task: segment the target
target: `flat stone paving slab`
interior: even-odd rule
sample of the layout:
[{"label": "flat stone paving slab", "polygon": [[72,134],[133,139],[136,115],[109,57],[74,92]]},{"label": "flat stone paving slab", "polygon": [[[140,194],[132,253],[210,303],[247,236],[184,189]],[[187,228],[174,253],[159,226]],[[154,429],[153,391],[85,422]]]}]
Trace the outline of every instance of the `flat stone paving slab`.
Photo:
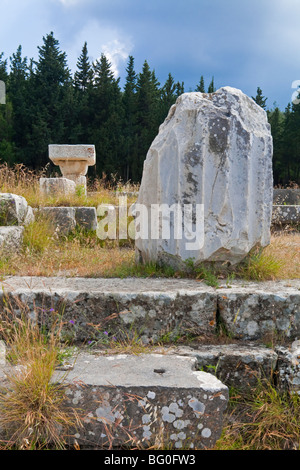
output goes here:
[{"label": "flat stone paving slab", "polygon": [[192,279],[130,278],[123,279],[48,277],[17,277],[12,276],[2,280],[0,284],[1,290],[0,296],[6,294],[25,303],[33,314],[38,314],[38,309],[44,312],[44,316],[53,309],[63,311],[65,321],[69,326],[69,333],[74,340],[87,341],[96,333],[92,325],[103,325],[102,331],[110,329],[111,334],[116,334],[120,331],[134,331],[146,341],[157,340],[167,333],[183,334],[189,332],[195,335],[215,335],[217,321],[222,323],[232,337],[244,340],[254,340],[263,338],[275,332],[286,338],[297,338],[300,334],[300,279],[271,282],[254,282],[236,281],[222,285],[217,289]]},{"label": "flat stone paving slab", "polygon": [[[67,388],[68,406],[84,409],[85,418],[83,428],[78,430],[71,442],[75,439],[81,447],[102,448],[106,446],[115,447],[123,446],[128,447],[148,448],[153,445],[165,445],[180,449],[212,448],[222,432],[223,414],[228,402],[228,388],[212,374],[195,370],[196,358],[173,355],[144,354],[139,356],[129,355],[120,355],[106,356],[81,353],[76,360],[74,367],[63,380]],[[59,381],[61,372],[57,372],[54,379]]]}]

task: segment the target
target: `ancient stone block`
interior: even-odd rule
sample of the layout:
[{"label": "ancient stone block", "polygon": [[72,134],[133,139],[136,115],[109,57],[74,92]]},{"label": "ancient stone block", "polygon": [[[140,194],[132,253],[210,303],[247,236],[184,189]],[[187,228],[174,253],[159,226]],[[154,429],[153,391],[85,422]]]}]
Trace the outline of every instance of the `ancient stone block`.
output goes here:
[{"label": "ancient stone block", "polygon": [[290,348],[282,346],[277,346],[276,351],[278,355],[278,376],[277,378],[279,387],[284,390],[287,389],[300,395],[300,340],[297,340],[292,343]]},{"label": "ancient stone block", "polygon": [[280,287],[278,284],[276,291],[266,289],[264,285],[253,287],[252,292],[243,291],[243,287],[219,296],[218,302],[218,306],[220,317],[228,332],[230,334],[237,338],[254,340],[255,339],[271,337],[277,335],[288,338],[296,338],[300,333],[300,294],[299,289],[287,286],[282,283]]},{"label": "ancient stone block", "polygon": [[97,228],[97,215],[96,208],[94,207],[76,207],[75,210],[75,216],[76,224],[85,229],[89,231],[95,231]]},{"label": "ancient stone block", "polygon": [[33,210],[28,204],[26,200],[23,196],[18,195],[9,193],[0,193],[0,225],[2,226],[25,225],[29,223],[34,220]]},{"label": "ancient stone block", "polygon": [[238,389],[249,389],[249,387],[257,386],[260,381],[266,379],[272,380],[272,375],[276,369],[278,356],[274,350],[262,346],[258,347],[251,344],[246,344],[207,345],[201,345],[196,348],[179,347],[175,347],[175,352],[179,355],[187,355],[191,357],[195,357],[197,361],[196,369],[205,371],[213,374],[226,385],[229,387],[234,387]]},{"label": "ancient stone block", "polygon": [[1,253],[7,254],[14,253],[17,251],[19,251],[22,245],[24,228],[23,226],[4,226],[0,228],[0,249]]},{"label": "ancient stone block", "polygon": [[272,218],[272,224],[277,226],[284,225],[299,225],[300,223],[300,205],[274,205],[273,207]]},{"label": "ancient stone block", "polygon": [[300,189],[274,189],[273,192],[273,204],[276,205],[300,205]]},{"label": "ancient stone block", "polygon": [[[149,150],[144,164],[143,175],[136,207],[137,211],[136,224],[137,229],[136,251],[138,260],[144,262],[151,261],[176,264],[183,268],[187,259],[194,259],[196,264],[204,261],[235,264],[241,261],[253,247],[269,245],[270,239],[270,230],[273,196],[272,155],[272,138],[266,112],[251,99],[235,88],[225,87],[212,94],[186,93],[180,96],[170,110]],[[173,211],[171,215],[165,212],[158,224],[161,229],[164,222],[170,223],[170,237],[157,236],[153,237],[149,228],[153,229],[152,213],[162,209],[163,204]],[[175,214],[175,209],[180,212]]]},{"label": "ancient stone block", "polygon": [[75,207],[44,207],[39,209],[39,211],[48,217],[52,221],[54,226],[57,230],[60,235],[66,235],[71,232],[75,228],[76,224],[75,217]]},{"label": "ancient stone block", "polygon": [[58,195],[60,194],[64,195],[75,194],[76,186],[75,182],[66,178],[40,178],[40,189],[41,193],[47,196],[50,195]]},{"label": "ancient stone block", "polygon": [[75,439],[81,447],[99,448],[108,447],[117,448],[121,446],[142,448],[146,449],[154,445],[166,445],[174,449],[200,449],[213,447],[222,432],[223,413],[227,406],[229,389],[211,374],[195,370],[195,359],[181,356],[166,356],[153,354],[104,356],[87,354],[79,354],[73,369],[68,372],[65,382],[68,400],[67,406],[84,409],[84,427],[76,432],[71,441]]}]

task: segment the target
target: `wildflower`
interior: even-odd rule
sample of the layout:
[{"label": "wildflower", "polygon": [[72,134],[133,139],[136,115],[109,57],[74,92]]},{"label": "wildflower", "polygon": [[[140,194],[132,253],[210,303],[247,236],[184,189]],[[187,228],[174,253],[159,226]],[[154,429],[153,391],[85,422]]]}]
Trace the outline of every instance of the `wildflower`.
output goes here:
[{"label": "wildflower", "polygon": [[104,331],[104,334],[108,336],[108,332],[106,331]]},{"label": "wildflower", "polygon": [[69,323],[74,324],[75,324],[74,320],[70,320]]}]

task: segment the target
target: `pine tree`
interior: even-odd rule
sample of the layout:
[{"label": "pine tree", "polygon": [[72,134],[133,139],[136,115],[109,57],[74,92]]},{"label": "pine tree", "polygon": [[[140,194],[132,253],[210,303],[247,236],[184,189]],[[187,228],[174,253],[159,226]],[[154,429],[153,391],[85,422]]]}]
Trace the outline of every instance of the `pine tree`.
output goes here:
[{"label": "pine tree", "polygon": [[137,75],[134,69],[134,60],[133,56],[129,56],[128,63],[126,70],[127,74],[122,98],[122,102],[124,111],[124,119],[123,130],[125,142],[124,167],[122,173],[123,178],[127,181],[132,178],[132,162],[137,159],[136,150],[136,141],[135,137],[136,131],[136,93]]},{"label": "pine tree", "polygon": [[22,46],[19,45],[18,49],[10,58],[10,72],[8,84],[9,84],[8,89],[9,98],[12,104],[13,113],[12,111],[13,127],[13,137],[16,147],[16,159],[21,163],[24,159],[24,148],[26,145],[26,136],[30,131],[30,123],[28,113],[28,108],[27,104],[29,100],[27,87],[28,71],[27,58],[22,58]]},{"label": "pine tree", "polygon": [[274,110],[268,112],[268,120],[271,126],[271,130],[273,141],[273,171],[274,185],[278,185],[282,182],[281,177],[284,170],[283,153],[283,141],[284,121],[285,119],[283,114],[276,105]]},{"label": "pine tree", "polygon": [[184,93],[184,82],[180,83],[181,82],[177,82],[176,85],[176,96],[177,98],[182,94]]},{"label": "pine tree", "polygon": [[70,131],[74,125],[73,95],[71,76],[70,71],[67,66],[66,54],[59,49],[59,42],[54,37],[52,32],[43,38],[43,45],[38,47],[39,55],[38,61],[33,63],[32,69],[28,83],[30,102],[30,113],[31,131],[27,138],[28,144],[27,153],[30,157],[28,163],[35,168],[39,168],[44,166],[49,163],[48,156],[48,145],[52,143],[70,143]]},{"label": "pine tree", "polygon": [[115,79],[111,64],[103,53],[94,65],[94,85],[90,97],[90,103],[93,119],[92,123],[93,127],[91,131],[90,138],[96,147],[97,157],[96,170],[98,175],[105,171],[108,174],[116,173],[120,174],[123,165],[124,153],[124,141],[122,132],[123,112],[121,97],[121,92],[119,84],[120,78]]},{"label": "pine tree", "polygon": [[300,137],[299,133],[300,119],[300,104],[289,104],[286,109],[284,115],[285,117],[283,135],[283,145],[284,151],[282,157],[282,162],[280,178],[284,185],[293,182],[299,183],[300,173]]},{"label": "pine tree", "polygon": [[214,93],[216,90],[214,83],[214,77],[212,77],[212,79],[209,85],[208,89],[208,93]]},{"label": "pine tree", "polygon": [[205,84],[203,74],[200,78],[199,84],[196,87],[195,91],[198,92],[205,93]]},{"label": "pine tree", "polygon": [[[6,94],[5,104],[0,104],[0,160],[10,163],[14,163],[15,159],[15,146],[13,140],[13,128],[12,109],[12,105],[7,93]],[[6,90],[7,91],[8,80],[7,63],[7,59],[4,59],[4,53],[0,53],[0,80],[4,82]]]},{"label": "pine tree", "polygon": [[264,109],[266,109],[266,104],[267,98],[264,97],[262,93],[262,91],[260,87],[258,87],[256,97],[252,97],[253,100],[260,106]]},{"label": "pine tree", "polygon": [[133,162],[132,175],[134,181],[140,181],[142,173],[143,165],[147,152],[153,140],[157,133],[160,122],[159,107],[159,99],[160,95],[159,84],[155,76],[155,72],[150,70],[149,63],[145,60],[143,65],[142,72],[138,75],[137,86],[137,130],[138,152],[137,159]]},{"label": "pine tree", "polygon": [[166,81],[161,90],[160,107],[160,121],[163,122],[167,115],[171,107],[175,102],[177,98],[177,93],[176,95],[177,87],[175,81],[171,74],[169,73]]},{"label": "pine tree", "polygon": [[0,80],[5,82],[6,83],[8,78],[7,67],[7,59],[4,59],[4,52],[0,53]]},{"label": "pine tree", "polygon": [[75,71],[73,83],[74,83],[74,124],[72,132],[72,141],[79,143],[88,143],[89,128],[92,122],[92,118],[90,106],[90,96],[93,84],[93,68],[90,62],[88,54],[87,42],[85,42],[83,46],[81,54],[78,59],[77,64],[77,70]]},{"label": "pine tree", "polygon": [[87,42],[85,42],[80,56],[77,62],[77,69],[74,75],[74,83],[76,88],[84,92],[86,92],[91,83],[93,78],[93,71],[90,62],[88,54]]}]

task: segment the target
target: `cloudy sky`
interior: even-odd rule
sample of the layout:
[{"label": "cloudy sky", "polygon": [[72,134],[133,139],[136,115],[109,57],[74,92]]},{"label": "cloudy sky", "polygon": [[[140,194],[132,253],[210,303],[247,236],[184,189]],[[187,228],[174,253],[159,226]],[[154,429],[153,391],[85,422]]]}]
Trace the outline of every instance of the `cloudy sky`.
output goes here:
[{"label": "cloudy sky", "polygon": [[8,59],[21,43],[24,56],[38,58],[38,47],[43,44],[43,37],[52,31],[59,41],[61,50],[67,53],[69,67],[74,71],[83,45],[87,41],[90,58],[94,60],[104,53],[110,61],[123,86],[126,75],[126,68],[129,54],[134,57],[136,73],[141,71],[144,60],[147,60],[162,85],[170,72],[176,81],[184,82],[186,91],[193,91],[203,74],[207,87],[213,75],[216,88],[228,85],[238,88],[250,96],[255,95],[258,85],[268,99],[267,104],[270,109],[276,104],[283,110],[292,99],[292,83],[300,79],[300,0],[0,0],[0,51]]}]

